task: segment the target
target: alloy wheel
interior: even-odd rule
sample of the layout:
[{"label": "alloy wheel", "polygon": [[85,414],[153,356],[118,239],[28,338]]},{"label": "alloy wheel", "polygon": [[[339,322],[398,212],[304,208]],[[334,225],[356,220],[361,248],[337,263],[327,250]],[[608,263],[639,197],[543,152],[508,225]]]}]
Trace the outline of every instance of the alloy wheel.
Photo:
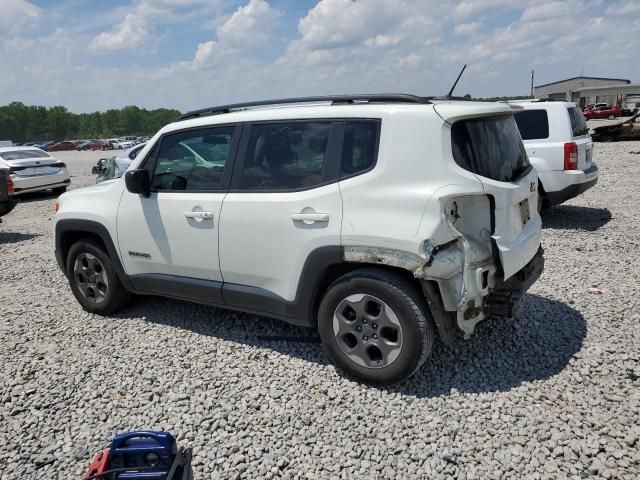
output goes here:
[{"label": "alloy wheel", "polygon": [[74,279],[81,293],[87,301],[98,304],[104,301],[106,297],[109,283],[104,267],[97,257],[89,253],[82,253],[77,256],[74,265]]},{"label": "alloy wheel", "polygon": [[338,344],[345,355],[358,365],[369,368],[380,368],[388,366],[395,362],[400,354],[403,343],[402,329],[398,317],[391,307],[378,298],[367,294],[353,294],[341,301],[335,311],[333,319],[333,331]]}]

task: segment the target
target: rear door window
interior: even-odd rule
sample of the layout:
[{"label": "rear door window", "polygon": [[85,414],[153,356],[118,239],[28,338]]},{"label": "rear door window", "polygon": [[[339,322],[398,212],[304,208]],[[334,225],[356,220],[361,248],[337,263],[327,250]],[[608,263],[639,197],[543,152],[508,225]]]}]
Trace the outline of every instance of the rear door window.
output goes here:
[{"label": "rear door window", "polygon": [[579,108],[575,107],[569,107],[568,112],[571,124],[572,130],[572,136],[576,137],[587,135],[589,130],[586,124],[585,118]]},{"label": "rear door window", "polygon": [[375,120],[346,120],[345,124],[341,168],[341,176],[350,176],[362,173],[372,168],[375,163],[378,149],[378,143],[379,121]]},{"label": "rear door window", "polygon": [[528,140],[545,139],[549,137],[549,125],[547,111],[543,109],[538,110],[522,110],[514,113],[515,120],[523,140]]},{"label": "rear door window", "polygon": [[332,124],[329,122],[313,121],[280,123],[256,124],[251,126],[251,131],[243,166],[241,185],[242,190],[290,190],[310,188],[323,183],[325,164]]},{"label": "rear door window", "polygon": [[513,115],[500,115],[457,121],[452,125],[452,147],[454,159],[459,166],[466,170],[487,178],[499,181],[507,182],[515,180],[528,170],[530,165]]}]

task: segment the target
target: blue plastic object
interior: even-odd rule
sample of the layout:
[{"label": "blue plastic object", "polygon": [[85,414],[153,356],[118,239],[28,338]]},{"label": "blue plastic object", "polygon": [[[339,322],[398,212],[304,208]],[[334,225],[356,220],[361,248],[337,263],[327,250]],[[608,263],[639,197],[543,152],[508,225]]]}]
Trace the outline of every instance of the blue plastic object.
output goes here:
[{"label": "blue plastic object", "polygon": [[110,469],[127,469],[116,474],[113,480],[166,480],[170,469],[177,453],[177,446],[174,438],[169,432],[137,431],[118,434],[113,438],[109,452],[110,458]]}]

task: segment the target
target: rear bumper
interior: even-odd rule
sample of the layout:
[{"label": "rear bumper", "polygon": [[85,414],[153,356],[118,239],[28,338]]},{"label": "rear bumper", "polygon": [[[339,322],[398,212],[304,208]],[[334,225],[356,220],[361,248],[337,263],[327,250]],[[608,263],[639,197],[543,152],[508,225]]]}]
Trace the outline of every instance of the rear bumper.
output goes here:
[{"label": "rear bumper", "polygon": [[14,191],[16,195],[67,186],[71,183],[68,172],[65,169],[64,173],[58,173],[58,174],[35,177],[16,178],[16,176],[12,177],[14,181]]},{"label": "rear bumper", "polygon": [[592,187],[597,183],[599,175],[599,169],[594,162],[589,169],[583,172],[579,170],[565,171],[557,171],[539,172],[539,177],[542,183],[549,206],[560,204],[574,197],[579,195]]},{"label": "rear bumper", "polygon": [[9,200],[4,200],[0,201],[0,217],[6,215],[12,211],[16,205],[17,204],[16,200],[12,199],[7,199]]},{"label": "rear bumper", "polygon": [[540,277],[544,269],[544,252],[541,245],[532,259],[519,271],[505,282],[497,278],[495,287],[485,301],[485,311],[488,316],[507,318],[512,318],[517,317],[520,311],[523,297],[526,292]]}]

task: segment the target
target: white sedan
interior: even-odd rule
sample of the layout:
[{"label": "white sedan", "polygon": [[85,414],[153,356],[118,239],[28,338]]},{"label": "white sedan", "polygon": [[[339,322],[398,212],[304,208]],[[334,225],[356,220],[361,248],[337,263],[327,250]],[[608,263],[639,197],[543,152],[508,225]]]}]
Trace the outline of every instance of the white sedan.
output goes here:
[{"label": "white sedan", "polygon": [[61,194],[65,192],[70,183],[70,176],[65,163],[59,161],[41,149],[34,147],[2,147],[0,151],[0,166],[8,168],[14,184],[15,195],[51,189],[55,194]]}]

